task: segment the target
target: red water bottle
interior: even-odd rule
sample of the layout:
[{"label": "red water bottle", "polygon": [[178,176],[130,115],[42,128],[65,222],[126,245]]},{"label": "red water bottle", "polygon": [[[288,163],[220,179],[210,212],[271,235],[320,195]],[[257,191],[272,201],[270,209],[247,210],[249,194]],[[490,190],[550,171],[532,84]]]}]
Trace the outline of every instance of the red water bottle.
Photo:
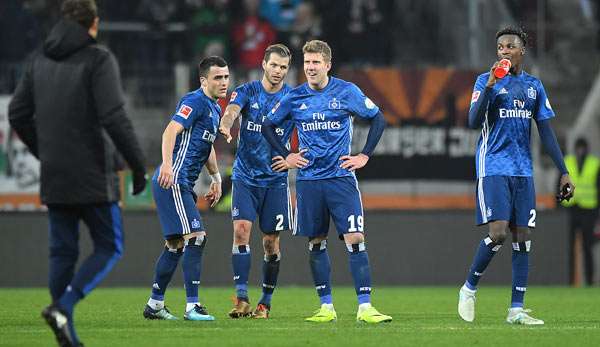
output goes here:
[{"label": "red water bottle", "polygon": [[494,69],[494,76],[499,79],[505,77],[508,73],[511,67],[511,61],[507,59],[502,59],[498,62],[498,66]]}]

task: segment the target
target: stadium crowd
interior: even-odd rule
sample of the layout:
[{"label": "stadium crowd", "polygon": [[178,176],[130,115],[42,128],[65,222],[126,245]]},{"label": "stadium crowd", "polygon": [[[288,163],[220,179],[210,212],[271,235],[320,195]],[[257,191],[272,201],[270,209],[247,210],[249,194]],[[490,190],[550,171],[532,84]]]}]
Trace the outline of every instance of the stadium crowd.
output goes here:
[{"label": "stadium crowd", "polygon": [[[388,64],[392,62],[391,36],[395,32],[390,27],[398,28],[394,2],[383,0],[348,0],[332,2],[301,0],[132,0],[128,1],[102,1],[98,3],[102,34],[98,39],[108,45],[117,57],[122,68],[124,77],[139,70],[131,71],[130,66],[153,66],[157,74],[168,73],[175,62],[196,62],[204,56],[221,55],[244,74],[259,69],[264,49],[274,42],[282,42],[289,46],[294,53],[294,65],[298,67],[300,47],[306,40],[318,37],[334,43],[337,63],[355,63]],[[3,78],[2,92],[12,92],[18,73],[18,64],[33,50],[40,45],[59,15],[60,0],[5,0],[0,5],[0,45],[12,49],[0,50],[0,59],[4,70],[11,68],[17,71],[2,71],[3,75],[13,73],[13,78]],[[416,8],[424,10],[425,6],[416,1],[406,1]],[[23,37],[15,41],[11,34],[19,32]],[[432,33],[420,35],[434,35],[434,27]]]}]

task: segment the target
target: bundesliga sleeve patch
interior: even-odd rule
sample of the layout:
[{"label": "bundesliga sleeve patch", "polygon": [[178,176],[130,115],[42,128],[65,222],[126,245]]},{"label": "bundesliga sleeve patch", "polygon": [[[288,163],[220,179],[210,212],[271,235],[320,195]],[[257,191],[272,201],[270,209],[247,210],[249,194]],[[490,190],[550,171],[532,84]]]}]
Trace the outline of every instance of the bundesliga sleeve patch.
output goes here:
[{"label": "bundesliga sleeve patch", "polygon": [[552,109],[551,105],[548,98],[546,98],[545,104],[548,109]]},{"label": "bundesliga sleeve patch", "polygon": [[480,91],[474,91],[472,95],[471,102],[471,104],[477,102],[481,93]]},{"label": "bundesliga sleeve patch", "polygon": [[364,102],[366,107],[368,108],[366,109],[372,109],[376,106],[375,105],[371,99],[367,97]]},{"label": "bundesliga sleeve patch", "polygon": [[235,91],[231,94],[230,98],[230,102],[232,102],[236,99],[237,95],[237,92]]},{"label": "bundesliga sleeve patch", "polygon": [[176,115],[178,115],[185,119],[188,119],[193,110],[190,106],[185,105],[181,105],[181,106]]}]

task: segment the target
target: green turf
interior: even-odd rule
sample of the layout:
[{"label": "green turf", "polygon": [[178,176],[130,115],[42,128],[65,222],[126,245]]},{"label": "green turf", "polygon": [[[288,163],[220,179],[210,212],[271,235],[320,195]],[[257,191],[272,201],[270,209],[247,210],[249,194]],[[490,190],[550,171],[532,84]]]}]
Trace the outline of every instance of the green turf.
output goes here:
[{"label": "green turf", "polygon": [[[527,306],[534,309],[533,316],[547,321],[544,327],[513,326],[504,323],[510,288],[481,288],[478,294],[476,323],[463,323],[456,314],[457,288],[437,287],[398,287],[378,288],[373,292],[374,304],[381,312],[394,316],[394,322],[383,325],[364,325],[355,323],[356,299],[352,288],[334,288],[334,303],[339,317],[336,323],[319,324],[303,322],[303,318],[310,315],[319,305],[313,289],[289,287],[278,288],[274,296],[272,317],[267,322],[248,319],[232,320],[225,315],[231,306],[230,296],[233,290],[229,288],[201,288],[201,297],[217,320],[213,322],[161,321],[147,321],[142,318],[142,311],[149,293],[148,288],[116,289],[98,289],[77,307],[76,319],[79,335],[86,346],[221,346],[225,345],[248,346],[291,346],[295,345],[316,346],[387,346],[396,345],[419,346],[443,345],[472,346],[600,346],[600,289],[579,289],[533,286],[528,289]],[[50,301],[46,289],[0,289],[2,301],[0,320],[0,346],[54,346],[53,336],[40,317],[40,310]],[[182,318],[184,304],[184,291],[178,287],[168,291],[168,304],[175,315]],[[259,293],[251,290],[251,297],[256,299]]]}]

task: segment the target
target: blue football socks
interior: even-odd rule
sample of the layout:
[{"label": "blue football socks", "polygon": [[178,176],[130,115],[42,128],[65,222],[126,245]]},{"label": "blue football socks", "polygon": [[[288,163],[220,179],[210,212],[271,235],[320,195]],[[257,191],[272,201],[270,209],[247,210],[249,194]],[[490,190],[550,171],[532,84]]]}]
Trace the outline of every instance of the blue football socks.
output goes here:
[{"label": "blue football socks", "polygon": [[498,252],[502,245],[494,243],[492,239],[488,236],[480,242],[468,275],[465,285],[468,288],[472,290],[476,290],[479,281],[485,270],[489,264],[494,255]]},{"label": "blue football socks", "polygon": [[251,263],[250,245],[234,245],[232,249],[232,262],[237,299],[249,302],[248,293],[248,280]]},{"label": "blue football socks", "polygon": [[326,246],[328,241],[324,240],[317,244],[309,243],[309,247],[310,255],[309,254],[310,263],[313,279],[321,304],[332,304],[331,288],[330,283],[330,276],[331,268],[330,261]]},{"label": "blue football socks", "polygon": [[354,283],[359,305],[361,304],[370,303],[371,283],[370,266],[365,244],[366,243],[362,242],[358,244],[345,244],[349,252],[349,264]]},{"label": "blue football socks", "polygon": [[164,300],[164,295],[168,286],[177,267],[179,260],[183,254],[183,249],[170,249],[165,247],[161,255],[157,261],[155,269],[155,274],[152,289],[151,299],[162,301]]},{"label": "blue football socks", "polygon": [[529,253],[531,245],[531,241],[527,241],[525,242],[513,243],[512,262],[512,289],[511,306],[512,308],[519,307],[523,307],[524,303],[524,296],[526,292],[529,268]]},{"label": "blue football socks", "polygon": [[279,254],[275,254],[269,256],[265,255],[263,265],[262,297],[259,301],[259,303],[270,307],[271,303],[271,299],[276,286],[279,271],[281,255]]},{"label": "blue football socks", "polygon": [[188,304],[195,303],[199,303],[198,290],[200,282],[201,273],[202,257],[203,250],[206,242],[206,236],[201,236],[199,237],[193,237],[185,241],[185,245],[183,259],[183,267],[184,279],[186,294],[186,301]]}]

